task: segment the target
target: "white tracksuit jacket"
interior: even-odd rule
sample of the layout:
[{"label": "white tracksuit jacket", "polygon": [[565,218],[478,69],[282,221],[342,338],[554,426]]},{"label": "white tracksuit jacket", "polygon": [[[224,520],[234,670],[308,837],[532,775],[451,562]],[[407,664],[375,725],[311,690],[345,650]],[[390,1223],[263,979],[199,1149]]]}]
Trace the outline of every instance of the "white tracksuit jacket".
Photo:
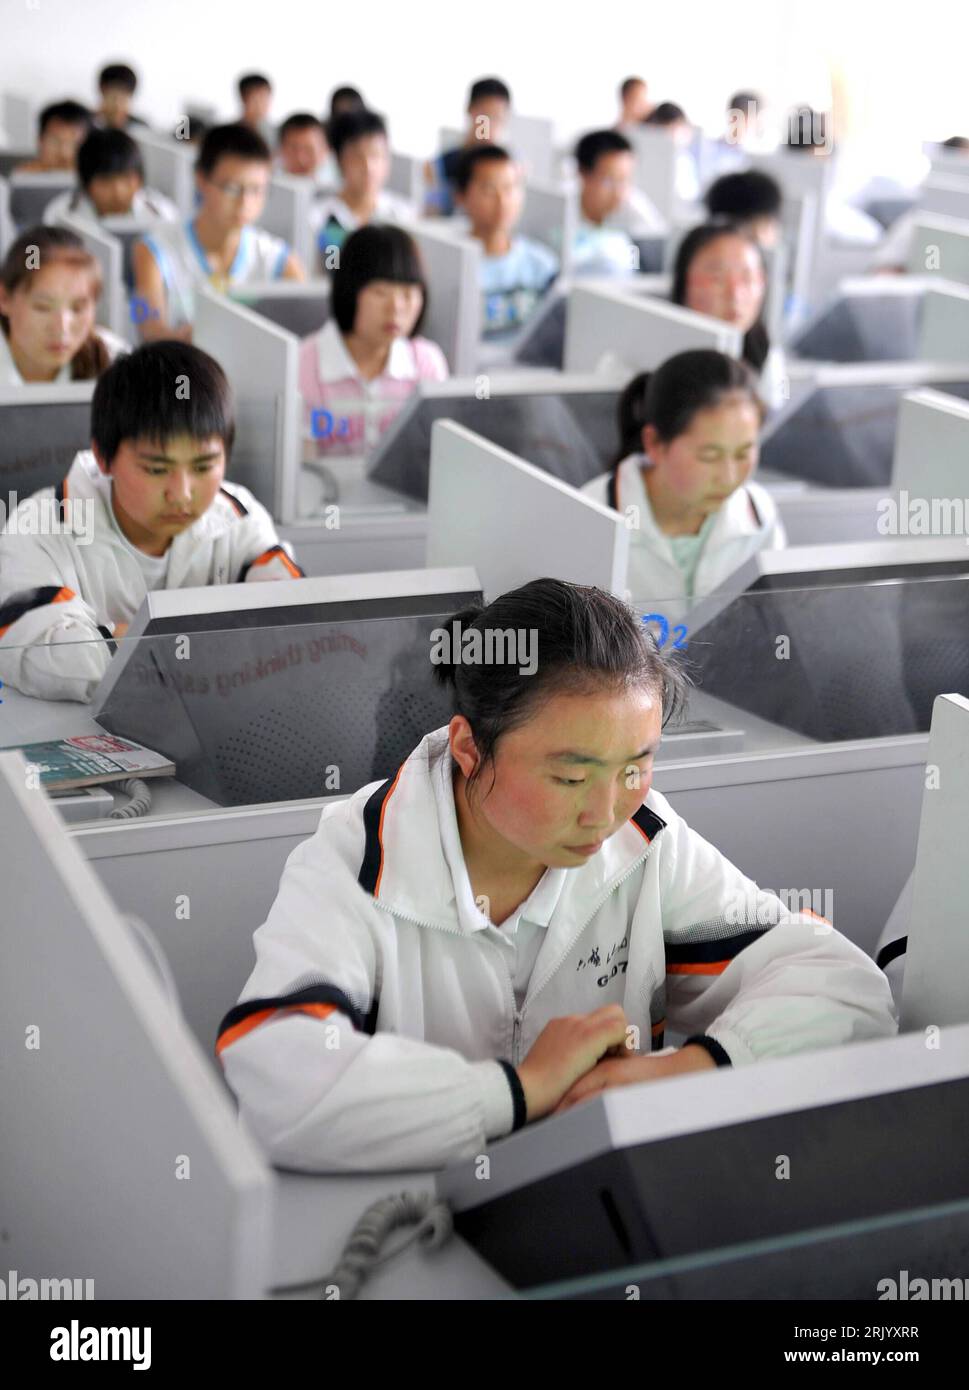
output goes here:
[{"label": "white tracksuit jacket", "polygon": [[[633,602],[639,606],[658,604],[666,616],[683,614],[689,605],[683,575],[675,560],[670,538],[657,527],[641,471],[645,460],[642,454],[632,454],[623,459],[616,471],[601,475],[582,487],[581,492],[622,513],[630,515],[630,553],[627,583]],[[701,552],[694,576],[694,600],[712,592],[722,581],[760,550],[785,549],[788,540],[772,497],[762,486],[750,481],[735,490],[721,507]],[[663,609],[670,601],[677,601],[675,608]]]},{"label": "white tracksuit jacket", "polygon": [[391,781],[370,785],[324,810],[317,833],[291,852],[269,918],[254,934],[257,962],[238,1003],[221,1023],[217,1050],[246,1125],[277,1165],[309,1172],[433,1167],[471,1156],[524,1122],[524,1096],[515,1070],[549,1020],[619,1002],[640,1033],[640,1052],[663,1047],[663,1025],[705,1044],[719,1064],[746,1065],[765,1058],[894,1034],[898,1023],[887,980],[869,957],[820,918],[786,912],[779,898],[755,886],[652,790],[640,810],[585,865],[568,870],[519,1010],[505,954],[484,930],[462,928],[433,785],[440,756],[450,761],[446,727],[426,736]]},{"label": "white tracksuit jacket", "polygon": [[[110,640],[116,624],[130,621],[147,595],[146,581],[137,559],[119,534],[110,509],[110,479],[101,473],[92,453],[84,450],[76,456],[65,480],[55,488],[45,488],[19,503],[0,535],[0,679],[27,694],[48,699],[90,700],[115,650]],[[269,512],[242,486],[225,483],[204,515],[171,542],[165,587],[169,589],[303,576],[288,547],[280,544]]]}]

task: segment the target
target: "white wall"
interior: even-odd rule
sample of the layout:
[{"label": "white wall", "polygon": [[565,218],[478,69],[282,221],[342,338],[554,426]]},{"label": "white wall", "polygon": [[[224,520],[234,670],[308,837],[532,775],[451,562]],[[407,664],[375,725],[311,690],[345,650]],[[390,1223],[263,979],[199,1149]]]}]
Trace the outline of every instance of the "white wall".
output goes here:
[{"label": "white wall", "polygon": [[877,0],[682,0],[598,0],[554,5],[547,0],[357,0],[353,3],[295,0],[0,0],[0,87],[48,100],[70,95],[91,101],[93,74],[105,60],[130,60],[142,76],[138,108],[158,124],[174,122],[188,97],[215,101],[227,116],[234,113],[233,79],[247,68],[266,70],[277,85],[276,119],[298,107],[320,112],[331,87],[347,82],[361,87],[370,104],[390,117],[394,145],[419,153],[433,146],[438,126],[459,120],[469,79],[493,72],[511,83],[520,112],[554,116],[564,137],[614,118],[614,91],[619,80],[637,70],[649,80],[654,98],[678,100],[694,120],[716,129],[731,90],[752,85],[782,107],[799,102],[829,103],[832,74],[844,76],[850,98],[848,111],[857,129],[893,133],[915,125],[912,140],[969,132],[964,68],[969,32],[969,4],[944,0],[922,10]]}]

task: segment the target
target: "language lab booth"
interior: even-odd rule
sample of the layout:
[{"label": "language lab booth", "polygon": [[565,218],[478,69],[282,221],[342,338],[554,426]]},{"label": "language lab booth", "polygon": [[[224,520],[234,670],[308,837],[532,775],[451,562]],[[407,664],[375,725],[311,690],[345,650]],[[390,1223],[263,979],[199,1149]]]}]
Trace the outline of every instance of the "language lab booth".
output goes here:
[{"label": "language lab booth", "polygon": [[[14,1047],[6,1083],[20,1120],[0,1130],[8,1259],[23,1275],[72,1269],[94,1278],[98,1297],[318,1297],[326,1287],[353,1293],[334,1271],[345,1243],[369,1204],[403,1190],[448,1206],[455,1233],[433,1250],[422,1237],[377,1266],[358,1293],[363,1298],[626,1298],[767,1297],[869,1297],[879,1274],[919,1255],[926,1267],[953,1269],[969,1235],[969,1177],[965,1165],[969,1087],[969,1004],[952,982],[969,970],[969,939],[954,908],[969,890],[964,842],[969,726],[969,634],[969,555],[964,539],[894,537],[765,553],[688,611],[629,590],[630,531],[623,516],[579,493],[572,483],[451,420],[433,421],[428,469],[425,568],[150,594],[88,703],[37,701],[3,686],[6,744],[98,733],[142,742],[174,764],[171,776],[152,778],[146,814],[68,821],[17,751],[0,752],[1,870],[10,902],[31,908],[7,927],[1,1013],[16,1038],[43,1038],[43,1045]],[[694,827],[759,883],[830,890],[836,928],[872,954],[888,921],[905,932],[916,969],[903,971],[899,1036],[758,1063],[756,1071],[724,1069],[615,1090],[488,1146],[483,1155],[439,1171],[312,1174],[272,1169],[238,1121],[212,1050],[217,1026],[252,970],[252,934],[269,912],[288,852],[314,833],[325,800],[386,776],[448,711],[427,659],[430,632],[467,601],[496,594],[541,573],[600,586],[633,598],[663,645],[677,634],[695,686],[685,724],[666,732],[655,784]],[[966,408],[924,392],[910,407],[932,412],[943,482],[963,476]],[[780,1194],[774,1155],[794,1154],[801,1180]],[[895,910],[911,877],[918,911]],[[929,1024],[943,1044],[925,1046]]]}]

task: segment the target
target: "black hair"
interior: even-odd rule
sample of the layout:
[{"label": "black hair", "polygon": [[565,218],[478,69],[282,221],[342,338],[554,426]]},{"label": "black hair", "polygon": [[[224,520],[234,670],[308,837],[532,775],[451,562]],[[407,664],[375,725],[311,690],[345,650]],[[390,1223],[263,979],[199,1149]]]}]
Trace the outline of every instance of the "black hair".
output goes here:
[{"label": "black hair", "polygon": [[98,80],[99,89],[103,91],[108,88],[121,88],[131,96],[135,91],[137,86],[137,77],[134,71],[129,65],[120,63],[106,65],[101,71]]},{"label": "black hair", "polygon": [[196,163],[196,169],[207,177],[211,176],[220,159],[226,156],[234,156],[253,161],[271,164],[272,155],[268,145],[261,135],[243,124],[225,124],[208,128],[204,134]]},{"label": "black hair", "polygon": [[[215,436],[222,438],[227,460],[234,440],[235,424],[231,389],[219,362],[200,349],[187,343],[171,340],[144,344],[127,355],[119,356],[100,378],[93,394],[91,417],[91,439],[109,467],[124,440],[146,440],[163,445],[181,434],[200,440]],[[190,391],[182,398],[182,378],[189,382]]]},{"label": "black hair", "polygon": [[644,124],[667,126],[687,119],[685,112],[682,107],[672,102],[663,102],[656,106],[650,115],[644,119]]},{"label": "black hair", "polygon": [[761,104],[761,98],[756,92],[749,91],[739,91],[733,94],[728,102],[727,107],[727,112],[739,111],[745,116],[749,118],[752,113],[756,116]]},{"label": "black hair", "polygon": [[[721,237],[728,236],[738,237],[754,247],[766,275],[766,265],[761,248],[742,228],[732,221],[720,220],[702,224],[690,230],[679,245],[674,263],[671,301],[678,305],[686,305],[686,286],[689,268],[696,255],[706,247]],[[744,337],[742,348],[742,359],[758,372],[762,369],[770,349],[770,340],[763,318],[763,303],[758,318]]]},{"label": "black hair", "polygon": [[622,100],[625,100],[633,88],[638,85],[646,85],[645,81],[640,77],[633,76],[625,79],[620,86],[619,93]]},{"label": "black hair", "polygon": [[323,122],[313,114],[306,112],[296,112],[287,117],[278,128],[278,143],[282,144],[285,137],[292,132],[314,129],[325,137],[325,130]]},{"label": "black hair", "polygon": [[464,150],[457,162],[452,180],[454,186],[458,193],[465,193],[473,179],[476,168],[481,163],[489,161],[512,162],[512,156],[506,149],[498,145],[482,142],[475,146]]},{"label": "black hair", "polygon": [[[816,111],[807,106],[797,108],[790,113],[788,118],[785,148],[791,150],[812,150],[823,146],[827,143],[828,127],[826,113]],[[817,132],[821,134],[821,140],[814,139]]]},{"label": "black hair", "polygon": [[328,130],[329,142],[338,162],[346,145],[358,139],[373,136],[382,136],[387,139],[387,127],[384,118],[375,112],[362,108],[337,116],[330,124]]},{"label": "black hair", "polygon": [[511,92],[508,86],[498,78],[491,77],[476,80],[470,87],[467,105],[468,109],[483,99],[496,98],[503,100],[510,106],[512,101]]},{"label": "black hair", "polygon": [[603,129],[587,133],[576,144],[574,155],[580,171],[589,173],[593,171],[598,160],[603,154],[616,153],[628,153],[632,151],[631,143],[617,130]]},{"label": "black hair", "polygon": [[351,110],[367,110],[366,102],[359,90],[351,86],[342,86],[334,89],[329,97],[329,110],[331,119],[335,119],[339,113],[334,109],[339,105],[347,109],[343,114]]},{"label": "black hair", "polygon": [[620,398],[618,409],[620,444],[614,464],[614,469],[629,455],[642,451],[642,431],[649,424],[663,443],[668,443],[688,430],[693,419],[699,411],[716,407],[726,395],[738,392],[746,393],[762,415],[763,407],[752,372],[744,362],[710,349],[695,349],[676,354],[652,372],[639,374],[628,383]]},{"label": "black hair", "polygon": [[94,178],[135,172],[143,182],[144,172],[142,157],[137,143],[124,130],[109,128],[93,128],[77,150],[77,171],[80,184],[86,190]]},{"label": "black hair", "polygon": [[271,82],[265,75],[253,72],[243,75],[238,81],[237,87],[240,98],[244,103],[249,93],[261,88],[267,88],[271,90]]},{"label": "black hair", "polygon": [[952,136],[941,142],[941,147],[950,149],[969,150],[969,138],[962,136]]},{"label": "black hair", "polygon": [[[51,264],[61,263],[86,271],[91,275],[92,283],[91,289],[92,299],[97,300],[100,293],[102,277],[99,263],[75,232],[56,226],[38,225],[23,231],[11,245],[0,267],[0,283],[9,295],[27,283],[32,273]],[[106,345],[93,329],[71,361],[71,380],[90,380],[100,375],[109,366],[110,358]],[[0,331],[9,339],[10,326],[7,317],[0,313]]]},{"label": "black hair", "polygon": [[49,123],[56,120],[70,125],[82,125],[88,128],[92,125],[92,116],[90,111],[87,107],[76,101],[69,99],[49,104],[42,109],[38,118],[38,134],[43,135]]},{"label": "black hair", "polygon": [[332,313],[342,333],[353,332],[359,293],[373,280],[419,285],[423,296],[423,307],[412,331],[412,336],[418,332],[427,310],[428,290],[425,274],[418,249],[412,237],[400,227],[368,223],[351,234],[341,248],[338,265],[333,272]]},{"label": "black hair", "polygon": [[740,223],[756,218],[780,216],[783,201],[781,187],[770,175],[758,170],[745,170],[724,175],[714,181],[707,190],[703,200],[711,218],[721,217]]},{"label": "black hair", "polygon": [[451,656],[460,655],[462,634],[473,628],[484,636],[489,630],[536,633],[538,666],[533,674],[522,673],[514,651],[505,662],[434,661],[436,679],[453,689],[453,712],[467,719],[480,759],[468,782],[469,791],[486,765],[493,762],[500,737],[528,722],[545,702],[559,693],[580,694],[645,686],[661,699],[664,725],[682,714],[686,704],[687,680],[676,660],[660,652],[651,633],[631,606],[605,590],[542,577],[500,596],[486,606],[470,606],[452,615],[445,625],[451,632]]}]

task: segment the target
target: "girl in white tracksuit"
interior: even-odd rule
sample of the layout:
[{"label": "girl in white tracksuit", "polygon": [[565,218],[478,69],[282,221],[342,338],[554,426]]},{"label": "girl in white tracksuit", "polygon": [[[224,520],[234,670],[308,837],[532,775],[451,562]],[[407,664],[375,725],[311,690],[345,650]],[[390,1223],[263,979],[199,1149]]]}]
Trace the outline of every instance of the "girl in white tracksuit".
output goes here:
[{"label": "girl in white tracksuit", "polygon": [[[448,725],[427,735],[393,777],[325,808],[317,833],[291,853],[269,919],[255,932],[256,964],[240,999],[220,1026],[217,1050],[244,1121],[276,1164],[310,1172],[435,1167],[471,1155],[525,1123],[580,1102],[599,1089],[891,1035],[897,1026],[888,983],[871,959],[822,919],[786,910],[690,828],[649,784],[662,725],[683,704],[683,680],[629,607],[604,592],[544,578],[453,619],[431,650],[439,677],[453,685],[455,713]],[[506,634],[497,662],[481,663],[490,635]],[[663,1048],[668,1029],[687,1039],[680,1049]],[[526,659],[527,644],[537,642],[537,670]]]},{"label": "girl in white tracksuit", "polygon": [[787,539],[770,494],[750,480],[757,463],[761,408],[753,379],[744,364],[713,350],[694,350],[674,355],[654,372],[635,377],[625,389],[619,404],[620,451],[613,469],[583,487],[586,494],[624,514],[631,535],[627,583],[631,600],[642,612],[658,610],[669,620],[683,616],[692,600],[706,594],[760,549],[784,548]]}]

